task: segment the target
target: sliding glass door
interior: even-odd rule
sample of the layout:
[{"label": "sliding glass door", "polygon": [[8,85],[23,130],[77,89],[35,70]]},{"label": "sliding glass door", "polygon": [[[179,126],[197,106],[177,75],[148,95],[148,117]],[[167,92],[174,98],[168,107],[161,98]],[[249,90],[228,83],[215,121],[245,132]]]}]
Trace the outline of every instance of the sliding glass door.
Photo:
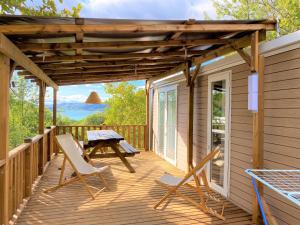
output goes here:
[{"label": "sliding glass door", "polygon": [[217,191],[227,197],[228,189],[228,178],[229,156],[229,141],[230,137],[229,133],[230,117],[230,73],[227,72],[219,74],[210,76],[208,82],[209,89],[208,92],[208,149],[209,152],[213,150],[218,147],[221,152],[218,157],[212,160],[209,166],[209,177],[210,185]]},{"label": "sliding glass door", "polygon": [[163,88],[159,90],[158,100],[159,104],[158,114],[159,120],[158,118],[159,125],[158,123],[159,131],[159,145],[157,153],[171,163],[176,164],[176,145],[177,123],[177,95],[176,86],[169,87]]}]

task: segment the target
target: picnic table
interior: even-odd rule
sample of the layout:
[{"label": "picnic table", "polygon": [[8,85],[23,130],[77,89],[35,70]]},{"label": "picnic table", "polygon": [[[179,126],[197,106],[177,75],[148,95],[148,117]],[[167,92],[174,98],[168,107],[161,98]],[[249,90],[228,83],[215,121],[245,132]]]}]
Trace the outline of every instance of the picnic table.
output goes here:
[{"label": "picnic table", "polygon": [[[92,131],[87,131],[87,135],[88,143],[84,145],[85,149],[89,148],[93,148],[92,149],[88,155],[92,158],[106,158],[119,157],[123,163],[131,173],[135,172],[134,168],[131,165],[127,160],[126,157],[131,157],[140,152],[137,150],[124,140],[124,137],[112,130],[90,130]],[[99,150],[105,147],[110,147],[114,151],[112,152],[102,152]],[[120,151],[123,150],[122,152]]]}]

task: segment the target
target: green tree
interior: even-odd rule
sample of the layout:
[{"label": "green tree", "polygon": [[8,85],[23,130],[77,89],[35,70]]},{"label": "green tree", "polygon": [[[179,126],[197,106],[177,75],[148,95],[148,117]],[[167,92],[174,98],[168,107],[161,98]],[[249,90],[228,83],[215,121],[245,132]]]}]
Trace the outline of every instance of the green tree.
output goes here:
[{"label": "green tree", "polygon": [[[216,9],[217,14],[219,18],[229,17],[235,19],[279,19],[279,31],[278,35],[284,35],[291,32],[299,30],[300,26],[300,5],[299,0],[213,0],[214,5]],[[269,32],[267,38],[269,39],[273,39],[277,36],[276,32]]]},{"label": "green tree", "polygon": [[104,123],[103,113],[101,112],[98,112],[91,114],[87,116],[83,119],[78,122],[78,125],[100,125]]},{"label": "green tree", "polygon": [[[9,133],[10,149],[22,143],[24,138],[36,136],[38,129],[38,87],[34,84],[27,80],[22,77],[15,77],[13,87],[11,87],[10,97],[9,124]],[[52,113],[47,108],[45,111],[45,124],[51,124],[52,118]]]},{"label": "green tree", "polygon": [[0,13],[3,14],[17,14],[33,16],[66,16],[79,17],[80,12],[82,8],[82,6],[80,3],[70,9],[65,8],[61,10],[58,10],[57,4],[63,4],[63,0],[57,0],[59,1],[51,0],[43,0],[37,4],[37,1],[29,0],[6,0],[0,2]]},{"label": "green tree", "polygon": [[126,82],[120,82],[122,83],[110,84],[105,84],[105,90],[111,97],[107,101],[108,107],[104,110],[103,114],[104,118],[104,123],[110,125],[118,124],[119,125],[141,124],[145,124],[146,114],[146,99],[145,90],[141,89],[137,89],[135,86],[130,84]]}]

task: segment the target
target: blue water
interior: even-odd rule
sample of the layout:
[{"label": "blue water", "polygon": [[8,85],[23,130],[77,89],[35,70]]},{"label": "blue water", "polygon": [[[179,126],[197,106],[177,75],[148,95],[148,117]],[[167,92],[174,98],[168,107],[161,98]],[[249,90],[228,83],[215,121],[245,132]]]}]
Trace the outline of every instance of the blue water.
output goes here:
[{"label": "blue water", "polygon": [[[89,115],[99,112],[103,112],[104,110],[107,106],[106,104],[95,105],[91,104],[77,103],[61,103],[57,105],[57,110],[61,115],[69,117],[71,119],[76,120],[80,120],[84,118]],[[51,110],[52,110],[52,105],[45,105]]]}]

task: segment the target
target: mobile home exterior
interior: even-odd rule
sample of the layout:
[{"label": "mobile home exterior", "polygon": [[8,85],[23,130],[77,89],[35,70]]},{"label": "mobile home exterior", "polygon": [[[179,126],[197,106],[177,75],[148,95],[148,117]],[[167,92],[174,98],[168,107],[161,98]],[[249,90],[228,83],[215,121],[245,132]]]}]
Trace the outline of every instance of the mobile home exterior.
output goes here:
[{"label": "mobile home exterior", "polygon": [[[212,166],[210,177],[211,185],[216,191],[229,198],[232,202],[250,213],[252,212],[253,191],[249,177],[245,174],[244,170],[252,167],[253,119],[252,112],[248,110],[248,77],[251,73],[249,67],[239,55],[235,54],[203,66],[195,82],[194,97],[193,163],[197,163],[213,146],[216,141],[222,144],[224,149],[222,159],[217,163],[217,167]],[[264,163],[264,167],[268,169],[300,169],[300,30],[272,41],[266,42],[260,45],[260,52],[264,57]],[[152,150],[181,170],[187,170],[188,166],[187,154],[188,131],[188,88],[183,74],[176,74],[168,78],[153,83],[150,90],[151,117],[150,136]],[[280,224],[300,224],[300,209],[265,187],[265,197],[274,215]],[[213,101],[219,98],[218,103]]]}]

